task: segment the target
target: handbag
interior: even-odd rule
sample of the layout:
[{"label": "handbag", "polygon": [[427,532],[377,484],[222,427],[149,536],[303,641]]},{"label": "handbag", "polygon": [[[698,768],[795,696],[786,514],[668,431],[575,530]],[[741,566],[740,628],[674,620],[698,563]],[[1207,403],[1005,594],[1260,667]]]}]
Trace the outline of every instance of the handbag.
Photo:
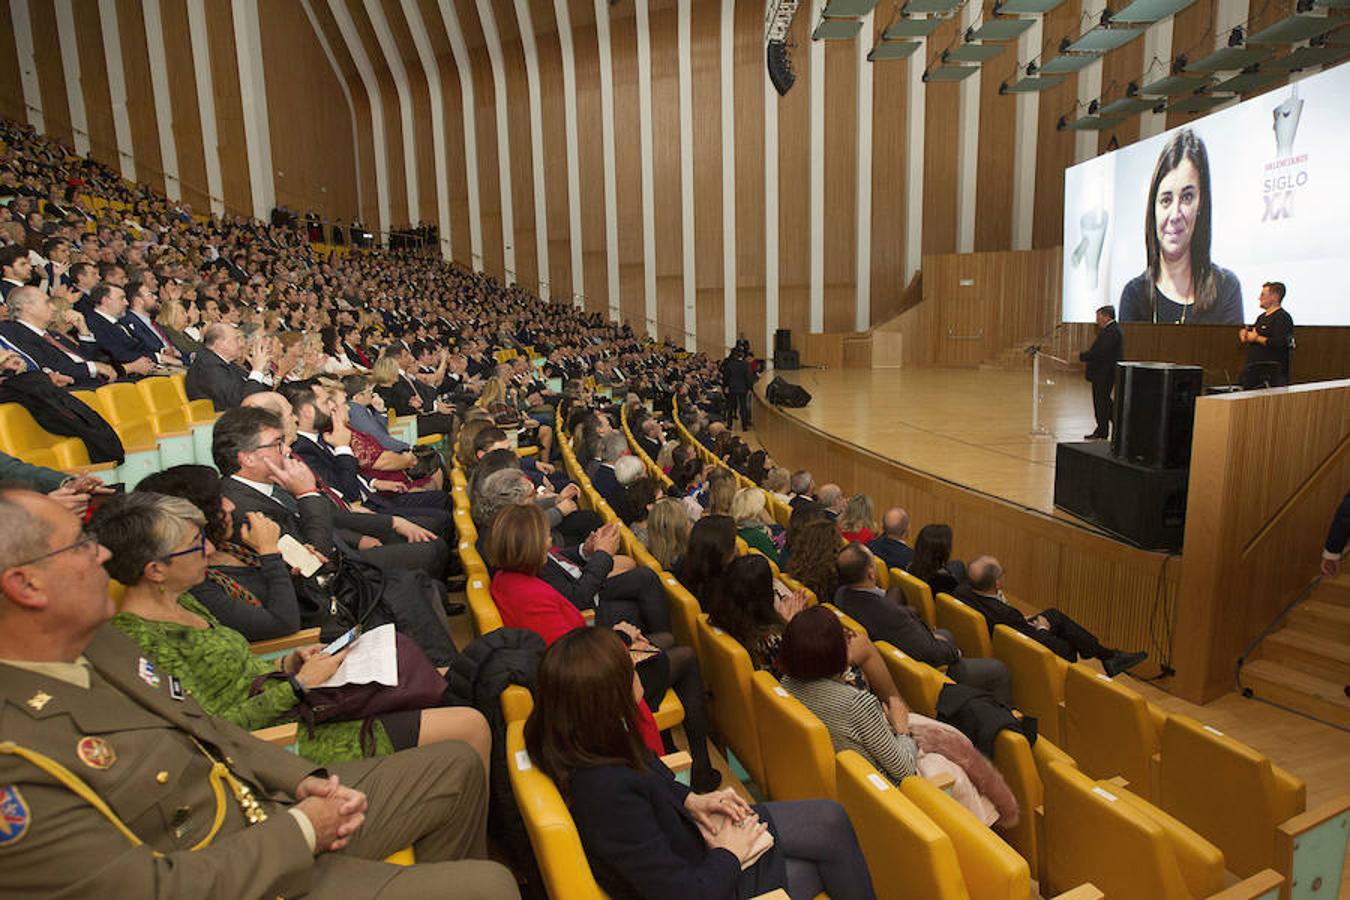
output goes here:
[{"label": "handbag", "polygon": [[440,453],[430,446],[421,445],[412,447],[415,458],[415,463],[404,472],[411,481],[420,481],[432,476],[438,472],[443,472],[444,464]]},{"label": "handbag", "polygon": [[[286,714],[288,719],[303,722],[311,739],[318,724],[342,721],[362,721],[359,738],[364,756],[373,756],[376,747],[373,729],[376,718],[381,714],[424,709],[441,706],[448,686],[446,680],[412,639],[396,631],[395,638],[398,681],[397,687],[377,683],[355,684],[305,690],[303,698]],[[258,694],[269,680],[290,678],[289,673],[273,671],[254,678],[249,696]]]}]

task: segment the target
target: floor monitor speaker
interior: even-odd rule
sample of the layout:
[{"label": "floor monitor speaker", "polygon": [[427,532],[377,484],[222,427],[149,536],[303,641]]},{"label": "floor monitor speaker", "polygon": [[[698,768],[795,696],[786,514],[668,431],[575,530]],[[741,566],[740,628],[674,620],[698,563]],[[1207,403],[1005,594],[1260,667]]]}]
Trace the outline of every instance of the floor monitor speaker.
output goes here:
[{"label": "floor monitor speaker", "polygon": [[1054,493],[1054,505],[1098,526],[1119,538],[1144,549],[1180,552],[1183,543],[1188,477],[1188,469],[1143,466],[1112,456],[1104,442],[1081,442],[1057,445]]},{"label": "floor monitor speaker", "polygon": [[1117,365],[1114,415],[1111,452],[1125,461],[1157,468],[1185,468],[1189,462],[1196,400],[1203,391],[1203,371],[1200,367],[1151,362],[1125,362]]}]

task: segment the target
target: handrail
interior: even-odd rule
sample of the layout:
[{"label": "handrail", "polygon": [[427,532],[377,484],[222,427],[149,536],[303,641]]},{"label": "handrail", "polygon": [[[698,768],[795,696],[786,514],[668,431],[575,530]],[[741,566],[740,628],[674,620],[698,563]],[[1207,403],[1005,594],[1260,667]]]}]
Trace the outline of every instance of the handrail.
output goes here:
[{"label": "handrail", "polygon": [[1347,434],[1341,441],[1277,510],[1271,516],[1262,527],[1243,548],[1241,555],[1244,559],[1272,532],[1275,527],[1304,497],[1309,491],[1339,463],[1341,458],[1350,447],[1350,434]]}]

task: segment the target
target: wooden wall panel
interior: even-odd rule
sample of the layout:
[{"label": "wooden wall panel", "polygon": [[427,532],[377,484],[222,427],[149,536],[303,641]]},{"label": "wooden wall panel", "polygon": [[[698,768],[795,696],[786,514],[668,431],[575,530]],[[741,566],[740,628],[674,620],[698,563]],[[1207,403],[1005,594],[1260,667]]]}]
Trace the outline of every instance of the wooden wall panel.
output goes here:
[{"label": "wooden wall panel", "polygon": [[[955,83],[929,82],[925,88],[925,129],[923,203],[923,250],[925,254],[954,252],[957,245],[957,194],[959,85]],[[916,52],[927,53],[929,69],[937,67],[940,50],[956,42],[960,30],[959,19],[950,19],[939,26],[929,38],[927,47]]]},{"label": "wooden wall panel", "polygon": [[127,109],[133,144],[137,179],[163,193],[165,186],[164,166],[159,141],[159,132],[142,9],[142,5],[134,0],[116,0],[127,100]]},{"label": "wooden wall panel", "polygon": [[472,65],[478,176],[483,248],[483,271],[498,278],[505,278],[505,260],[502,227],[502,203],[498,162],[497,124],[493,75],[474,0],[454,0]]},{"label": "wooden wall panel", "polygon": [[224,198],[227,209],[234,213],[248,214],[252,212],[251,190],[243,118],[243,111],[238,76],[238,61],[231,8],[227,0],[207,0],[205,4],[211,69],[214,92],[217,132]]},{"label": "wooden wall panel", "polygon": [[768,355],[764,346],[765,322],[764,119],[766,69],[762,33],[762,11],[753,4],[738,4],[735,13],[735,110],[737,318],[737,336],[749,339],[756,353]]},{"label": "wooden wall panel", "polygon": [[[1056,124],[1061,115],[1073,119],[1077,93],[1077,78],[1071,74],[1054,88],[1041,93],[1038,118],[1037,153],[1037,169],[1035,189],[1035,209],[1032,246],[1038,248],[1054,247],[1062,243],[1063,221],[1063,185],[1064,171],[1074,160],[1074,131],[1057,131]],[[1065,37],[1075,38],[1079,35],[1080,0],[1068,0],[1044,17],[1042,52],[1038,62],[1044,63],[1055,56],[1061,39]]]},{"label": "wooden wall panel", "polygon": [[651,37],[654,193],[656,245],[658,339],[671,338],[683,347],[684,336],[683,289],[682,175],[681,168],[678,62],[678,15],[674,7],[652,11],[649,17]]},{"label": "wooden wall panel", "polygon": [[[386,147],[387,181],[389,193],[389,227],[400,228],[410,223],[404,150],[403,124],[400,115],[400,99],[393,78],[363,4],[360,0],[346,0],[346,4],[365,53],[374,71],[382,103]],[[367,223],[373,231],[374,224],[379,220],[371,220]]]},{"label": "wooden wall panel", "polygon": [[170,102],[178,169],[183,200],[199,213],[210,213],[202,130],[200,126],[200,115],[195,85],[197,67],[205,65],[205,60],[194,61],[189,36],[189,26],[185,0],[161,0],[162,30],[164,35],[167,73],[170,90]]},{"label": "wooden wall panel", "polygon": [[720,3],[715,0],[702,0],[693,5],[691,36],[693,104],[694,182],[697,332],[699,348],[713,354],[721,349],[723,330],[723,236],[722,211],[722,156],[724,145],[721,128],[720,35]]},{"label": "wooden wall panel", "polygon": [[824,326],[826,331],[852,331],[855,319],[856,285],[857,207],[857,49],[855,41],[828,41],[825,46],[824,273]]},{"label": "wooden wall panel", "polygon": [[374,150],[374,136],[369,98],[352,56],[326,2],[311,1],[311,6],[351,94],[356,115],[363,203],[359,211],[353,209],[339,213],[339,217],[348,222],[353,221],[353,212],[364,224],[378,223],[378,197]]},{"label": "wooden wall panel", "polygon": [[9,4],[0,4],[0,115],[10,120],[25,123],[27,119],[13,18]]},{"label": "wooden wall panel", "polygon": [[[1012,243],[1012,199],[1014,183],[1016,100],[1012,95],[999,95],[999,87],[1004,73],[1016,65],[1017,42],[1008,42],[999,57],[982,67],[979,104],[979,132],[977,169],[974,247],[976,251],[1008,250]],[[994,0],[986,0],[984,21],[992,20]]]},{"label": "wooden wall panel", "polygon": [[418,200],[419,208],[410,212],[410,223],[415,224],[420,222],[439,223],[438,198],[435,165],[435,146],[432,132],[431,103],[428,81],[406,20],[400,4],[385,3],[384,12],[407,75],[409,93],[412,102],[416,160],[419,193]]},{"label": "wooden wall panel", "polygon": [[641,151],[636,19],[629,7],[627,15],[618,16],[616,7],[611,7],[610,31],[614,101],[616,186],[621,317],[638,334],[646,333],[644,285],[644,244],[641,167]]},{"label": "wooden wall panel", "polygon": [[[909,151],[906,135],[908,65],[905,60],[873,64],[873,94],[872,125],[873,131],[871,245],[871,323],[876,324],[890,318],[898,308],[905,286],[905,209],[906,197],[905,170]],[[880,39],[888,20],[878,13],[875,17],[873,42]]]},{"label": "wooden wall panel", "polygon": [[510,0],[491,0],[496,23],[501,34],[503,59],[507,96],[507,128],[509,136],[510,166],[512,190],[513,242],[515,256],[515,282],[532,291],[538,291],[539,275],[534,199],[533,160],[527,74],[513,6]]},{"label": "wooden wall panel", "polygon": [[[1172,54],[1173,59],[1184,52],[1192,63],[1206,56],[1214,47],[1215,12],[1218,0],[1197,0],[1188,7],[1175,15],[1173,21]],[[1166,128],[1176,127],[1193,118],[1192,114],[1167,112]]]},{"label": "wooden wall panel", "polygon": [[558,302],[570,302],[574,294],[581,291],[574,283],[570,234],[565,108],[561,47],[552,2],[536,0],[530,4],[535,28],[541,86],[541,119],[546,207],[547,233],[540,239],[547,240],[551,299]]},{"label": "wooden wall panel", "polygon": [[[1144,58],[1145,37],[1141,35],[1130,43],[1106,54],[1103,59],[1101,85],[1098,97],[1102,105],[1124,96],[1128,85],[1132,81],[1143,87],[1143,73],[1149,61]],[[1120,148],[1136,141],[1139,135],[1140,115],[1131,115],[1125,117],[1112,128],[1098,132],[1098,153],[1105,153],[1113,137]],[[1154,69],[1155,73],[1149,80],[1161,76],[1170,68],[1165,65]]]},{"label": "wooden wall panel", "polygon": [[28,3],[35,58],[47,133],[73,151],[74,143],[62,59],[62,51],[76,53],[79,47],[65,48],[61,47],[54,5],[50,2]]},{"label": "wooden wall panel", "polygon": [[450,233],[452,257],[458,263],[468,268],[472,268],[468,202],[461,87],[458,72],[436,0],[418,0],[422,19],[427,27],[427,34],[435,54],[441,81],[445,135],[447,177],[450,200]]},{"label": "wooden wall panel", "polygon": [[794,19],[789,39],[796,78],[796,84],[785,97],[777,98],[779,146],[779,237],[780,283],[779,318],[780,328],[789,329],[797,336],[807,334],[810,322],[810,247],[809,148],[810,144],[809,101],[811,70],[808,60],[811,27],[810,16],[799,13]]},{"label": "wooden wall panel", "polygon": [[[598,41],[593,20],[593,7],[584,0],[570,0],[577,85],[577,107],[580,175],[581,221],[583,240],[583,268],[585,309],[606,313],[609,288],[605,237],[604,178],[602,151],[602,117],[599,75]],[[578,21],[589,21],[590,25],[581,25]]]},{"label": "wooden wall panel", "polygon": [[95,159],[108,165],[115,170],[119,169],[118,148],[113,119],[107,69],[97,0],[72,0],[80,68],[80,77],[90,141],[90,155]]},{"label": "wooden wall panel", "polygon": [[[936,331],[934,336],[935,362],[940,365],[975,366],[992,358],[1007,347],[1047,334],[1059,319],[1060,273],[1060,249],[933,255],[923,257],[923,302],[934,307]],[[1046,302],[1052,296],[1056,304]]]},{"label": "wooden wall panel", "polygon": [[357,211],[357,176],[350,111],[341,88],[300,4],[279,4],[268,9],[266,26],[260,29],[266,83],[268,116],[277,203],[298,211],[315,210],[326,220],[341,218],[349,221]]}]

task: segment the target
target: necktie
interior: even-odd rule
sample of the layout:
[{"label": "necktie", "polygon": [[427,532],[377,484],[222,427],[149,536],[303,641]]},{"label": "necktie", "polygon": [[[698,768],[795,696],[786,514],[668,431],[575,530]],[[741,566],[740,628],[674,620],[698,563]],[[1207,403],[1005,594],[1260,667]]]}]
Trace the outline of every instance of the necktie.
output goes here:
[{"label": "necktie", "polygon": [[77,355],[66,347],[54,336],[48,332],[43,332],[43,337],[47,343],[74,361],[84,362]]}]

